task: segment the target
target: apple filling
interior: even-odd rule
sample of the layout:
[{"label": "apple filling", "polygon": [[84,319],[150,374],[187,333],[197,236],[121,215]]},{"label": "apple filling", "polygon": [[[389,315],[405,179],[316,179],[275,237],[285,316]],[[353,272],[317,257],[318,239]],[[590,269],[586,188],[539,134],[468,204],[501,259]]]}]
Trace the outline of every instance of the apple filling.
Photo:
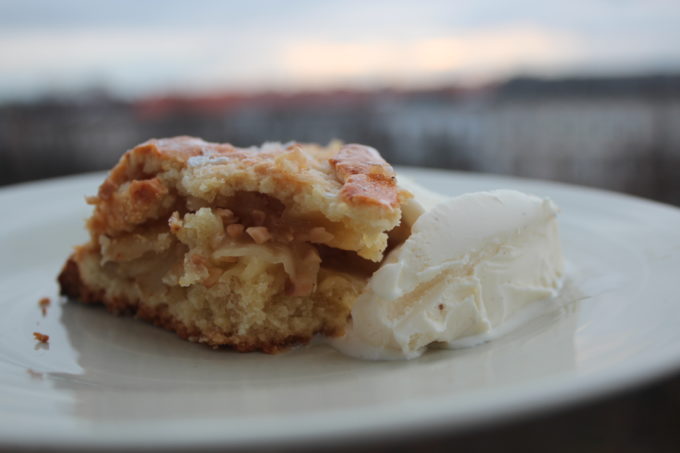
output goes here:
[{"label": "apple filling", "polygon": [[[101,264],[137,262],[137,269],[148,263],[148,271],[159,268],[154,255],[178,261],[172,266],[165,265],[168,269],[161,279],[165,284],[185,287],[199,284],[211,288],[231,269],[237,269],[242,279],[247,280],[250,273],[265,272],[272,266],[280,266],[287,276],[285,291],[286,296],[309,296],[317,287],[319,270],[323,266],[332,271],[352,274],[366,278],[377,268],[378,264],[362,258],[353,251],[346,251],[323,245],[332,241],[335,235],[324,226],[317,226],[308,218],[294,218],[287,216],[285,206],[273,197],[257,193],[243,192],[220,204],[227,207],[200,207],[194,212],[173,212],[166,224],[156,221],[139,227],[133,232],[111,237],[104,234],[100,235]],[[175,251],[172,258],[168,257],[170,249]]]}]

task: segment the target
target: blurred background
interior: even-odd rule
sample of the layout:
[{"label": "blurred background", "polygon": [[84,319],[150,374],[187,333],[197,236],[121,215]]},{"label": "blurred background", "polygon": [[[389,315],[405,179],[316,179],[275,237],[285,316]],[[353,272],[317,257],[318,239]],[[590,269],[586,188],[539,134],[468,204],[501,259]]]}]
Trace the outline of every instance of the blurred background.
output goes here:
[{"label": "blurred background", "polygon": [[655,0],[545,2],[536,0],[388,1],[179,1],[0,0],[0,185],[111,167],[124,151],[147,138],[185,134],[246,146],[266,141],[329,141],[334,138],[373,145],[394,164],[446,168],[549,179],[609,188],[680,205],[680,2]]}]

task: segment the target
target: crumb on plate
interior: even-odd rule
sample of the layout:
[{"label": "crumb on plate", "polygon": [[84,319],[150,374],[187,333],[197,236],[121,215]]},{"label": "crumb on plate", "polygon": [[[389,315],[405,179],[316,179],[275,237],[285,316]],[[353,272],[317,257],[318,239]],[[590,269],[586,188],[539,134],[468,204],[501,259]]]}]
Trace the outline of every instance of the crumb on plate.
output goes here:
[{"label": "crumb on plate", "polygon": [[50,298],[46,297],[41,297],[43,298],[39,299],[38,304],[41,309],[42,314],[44,317],[47,313],[47,308],[50,306],[51,302]]},{"label": "crumb on plate", "polygon": [[49,342],[49,335],[44,334],[39,332],[33,332],[33,335],[36,340],[41,343],[46,344]]}]

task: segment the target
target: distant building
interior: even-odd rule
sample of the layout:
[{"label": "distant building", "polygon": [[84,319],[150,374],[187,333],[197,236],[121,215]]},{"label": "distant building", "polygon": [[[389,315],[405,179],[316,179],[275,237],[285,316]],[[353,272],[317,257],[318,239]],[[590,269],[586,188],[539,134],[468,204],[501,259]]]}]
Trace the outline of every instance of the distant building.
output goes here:
[{"label": "distant building", "polygon": [[546,80],[518,79],[477,90],[446,89],[404,92],[392,90],[369,92],[347,91],[301,93],[293,95],[267,93],[254,95],[230,94],[208,97],[143,99],[130,104],[100,97],[74,102],[46,101],[28,105],[0,106],[0,182],[5,183],[111,167],[124,150],[150,137],[190,134],[243,146],[270,140],[328,141],[334,138],[373,145],[395,164],[439,167],[551,179],[624,191],[680,204],[680,77],[658,77]]}]

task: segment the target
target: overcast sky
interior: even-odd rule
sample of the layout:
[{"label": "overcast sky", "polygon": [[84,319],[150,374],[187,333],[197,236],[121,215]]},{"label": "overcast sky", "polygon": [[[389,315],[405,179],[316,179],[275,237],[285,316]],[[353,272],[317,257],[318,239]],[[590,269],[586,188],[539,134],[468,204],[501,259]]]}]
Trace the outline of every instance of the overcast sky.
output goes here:
[{"label": "overcast sky", "polygon": [[454,82],[475,83],[519,74],[554,75],[586,73],[609,74],[680,71],[680,2],[672,0],[566,1],[433,0],[249,1],[62,0],[58,1],[0,0],[0,99],[24,98],[51,92],[72,92],[101,86],[125,97],[173,92],[205,93],[217,90],[301,89],[339,87],[420,86]]}]

